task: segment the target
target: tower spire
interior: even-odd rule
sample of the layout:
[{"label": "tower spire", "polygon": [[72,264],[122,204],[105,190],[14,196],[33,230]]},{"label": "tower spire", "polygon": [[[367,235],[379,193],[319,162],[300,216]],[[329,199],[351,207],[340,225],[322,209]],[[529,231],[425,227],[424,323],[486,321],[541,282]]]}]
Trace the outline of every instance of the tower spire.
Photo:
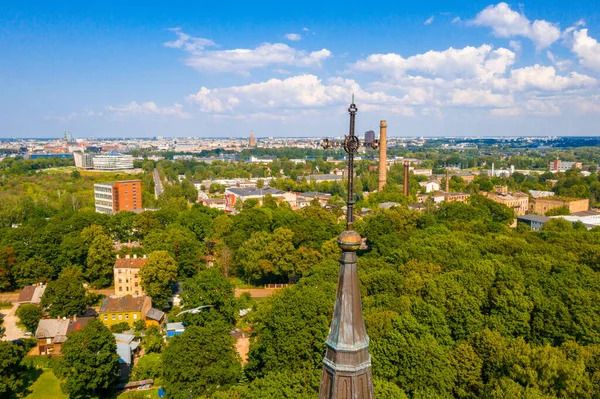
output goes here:
[{"label": "tower spire", "polygon": [[371,358],[368,351],[369,341],[364,322],[358,281],[357,262],[357,251],[361,244],[362,238],[353,228],[353,208],[354,202],[353,183],[354,155],[360,147],[360,140],[354,135],[355,127],[355,117],[357,110],[353,97],[352,102],[348,110],[350,115],[350,125],[349,134],[345,139],[343,145],[344,149],[348,155],[348,171],[347,228],[338,238],[338,245],[342,249],[336,299],[333,318],[329,334],[326,343],[326,352],[323,362],[323,370],[318,399],[374,399],[373,381],[371,370]]}]

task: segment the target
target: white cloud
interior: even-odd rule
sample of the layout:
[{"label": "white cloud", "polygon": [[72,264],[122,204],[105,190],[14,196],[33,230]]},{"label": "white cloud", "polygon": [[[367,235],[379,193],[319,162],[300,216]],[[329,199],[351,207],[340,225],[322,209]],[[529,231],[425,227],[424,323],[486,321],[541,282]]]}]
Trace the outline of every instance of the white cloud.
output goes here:
[{"label": "white cloud", "polygon": [[307,32],[309,32],[311,30],[306,27],[304,27],[303,26],[302,31]]},{"label": "white cloud", "polygon": [[362,60],[357,61],[352,67],[354,71],[375,73],[388,78],[401,79],[407,71],[414,71],[444,77],[471,77],[486,78],[498,74],[503,74],[515,60],[515,53],[502,47],[494,51],[490,45],[483,45],[477,48],[470,46],[460,49],[449,48],[443,51],[429,51],[423,54],[419,54],[406,58],[394,53],[384,54],[373,54]]},{"label": "white cloud", "polygon": [[512,10],[508,4],[502,2],[495,5],[490,5],[478,14],[475,19],[470,22],[474,25],[490,27],[495,36],[506,38],[517,36],[527,37],[535,43],[538,50],[548,47],[553,43],[560,38],[560,29],[554,24],[544,20],[535,20],[532,24],[524,15]]},{"label": "white cloud", "polygon": [[76,118],[85,117],[90,117],[103,116],[102,112],[95,111],[88,109],[83,110],[85,111],[79,112],[72,112],[68,114],[64,115],[55,115],[51,113],[44,116],[44,120],[55,120],[65,122],[63,121],[68,121],[72,120]]},{"label": "white cloud", "polygon": [[548,58],[560,71],[564,71],[568,69],[572,66],[572,61],[570,60],[559,60],[551,51],[547,51],[546,54]]},{"label": "white cloud", "polygon": [[554,67],[548,67],[537,64],[533,66],[512,70],[508,79],[496,82],[498,88],[521,91],[526,90],[560,91],[593,87],[597,85],[597,80],[591,77],[574,72],[565,76],[557,75]]},{"label": "white cloud", "polygon": [[457,16],[458,17],[453,18],[451,22],[451,23],[456,24],[461,22],[461,18]]},{"label": "white cloud", "polygon": [[426,25],[426,26],[431,24],[434,20],[435,16],[433,14],[432,16],[428,18],[428,19],[424,21],[424,25]]},{"label": "white cloud", "polygon": [[188,52],[192,53],[196,53],[202,51],[207,47],[212,47],[217,45],[211,40],[203,38],[192,37],[189,35],[182,32],[180,28],[170,28],[169,30],[173,31],[178,36],[177,40],[164,43],[165,47],[181,49]]},{"label": "white cloud", "polygon": [[514,40],[510,40],[509,43],[509,47],[511,47],[516,53],[520,53],[522,48],[521,45],[520,41]]},{"label": "white cloud", "polygon": [[282,43],[264,43],[253,49],[207,50],[207,47],[214,46],[214,42],[207,39],[191,37],[175,27],[174,32],[179,36],[176,41],[164,43],[168,47],[181,49],[188,53],[185,63],[189,66],[201,71],[216,72],[234,72],[246,74],[252,69],[273,66],[320,67],[325,60],[331,56],[331,52],[326,49],[310,52],[296,49]]},{"label": "white cloud", "polygon": [[491,109],[489,113],[493,116],[506,117],[516,116],[520,115],[522,111],[518,108],[500,108],[496,109]]},{"label": "white cloud", "polygon": [[595,39],[589,36],[588,35],[588,29],[581,29],[581,30],[573,32],[573,37],[572,50],[577,56],[581,65],[587,68],[600,71],[600,43]]},{"label": "white cloud", "polygon": [[294,33],[289,33],[285,35],[285,38],[291,41],[300,41],[302,37],[300,34]]},{"label": "white cloud", "polygon": [[174,116],[184,118],[190,118],[191,115],[183,111],[183,105],[176,103],[170,107],[164,107],[162,108],[158,106],[153,102],[145,102],[140,105],[137,102],[133,101],[125,106],[114,106],[110,105],[104,108],[109,111],[120,116],[140,115],[159,116]]},{"label": "white cloud", "polygon": [[489,90],[466,89],[464,90],[456,89],[451,93],[450,104],[459,106],[480,107],[507,107],[513,104],[514,101],[511,95],[493,93]]},{"label": "white cloud", "polygon": [[188,96],[188,100],[197,105],[202,112],[221,114],[229,114],[243,111],[250,113],[281,114],[291,110],[322,109],[335,105],[340,105],[348,103],[353,93],[361,105],[361,110],[365,111],[379,109],[384,106],[391,112],[402,114],[411,114],[410,109],[402,99],[385,93],[381,91],[364,91],[356,81],[350,79],[336,78],[330,79],[325,83],[316,76],[307,74],[282,79],[273,79],[263,82],[240,86],[210,89],[203,87],[196,93]]}]

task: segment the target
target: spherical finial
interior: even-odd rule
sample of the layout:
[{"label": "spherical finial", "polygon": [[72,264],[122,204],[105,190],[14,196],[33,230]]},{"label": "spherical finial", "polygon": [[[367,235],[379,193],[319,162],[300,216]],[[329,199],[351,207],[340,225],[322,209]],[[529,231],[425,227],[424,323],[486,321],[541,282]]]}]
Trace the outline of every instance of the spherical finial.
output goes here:
[{"label": "spherical finial", "polygon": [[348,251],[353,252],[359,249],[362,242],[362,238],[356,231],[352,230],[346,230],[339,235],[338,240],[338,244],[340,248],[344,251]]}]

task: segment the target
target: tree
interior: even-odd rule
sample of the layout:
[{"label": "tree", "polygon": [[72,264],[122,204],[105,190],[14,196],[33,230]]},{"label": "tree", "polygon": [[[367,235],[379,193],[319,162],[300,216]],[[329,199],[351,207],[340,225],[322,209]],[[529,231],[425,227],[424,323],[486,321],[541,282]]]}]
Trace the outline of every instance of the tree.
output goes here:
[{"label": "tree", "polygon": [[182,301],[184,309],[189,309],[205,305],[209,305],[212,307],[202,310],[200,313],[194,314],[187,313],[183,316],[186,323],[194,325],[202,325],[215,320],[221,320],[232,327],[235,323],[237,316],[237,308],[234,293],[234,288],[230,282],[224,278],[219,269],[212,268],[200,271],[196,276],[185,281],[183,286]]},{"label": "tree", "polygon": [[100,320],[92,320],[80,330],[71,333],[63,345],[61,350],[62,356],[57,362],[54,369],[58,377],[65,380],[61,387],[71,398],[86,398],[92,396],[106,397],[113,385],[117,381],[119,373],[119,357],[116,352],[116,343],[114,337],[107,327]]},{"label": "tree", "polygon": [[114,324],[110,326],[110,331],[113,333],[123,333],[123,332],[128,330],[131,328],[128,322],[123,322],[115,324]]},{"label": "tree", "polygon": [[187,228],[177,225],[169,225],[166,230],[154,230],[146,236],[143,243],[146,250],[151,251],[168,251],[177,263],[179,277],[184,278],[193,276],[199,269],[200,258],[205,249],[205,245],[199,241],[194,233]]},{"label": "tree", "polygon": [[11,276],[11,271],[16,263],[16,255],[14,249],[11,247],[0,247],[0,291],[7,290],[12,287]]},{"label": "tree", "polygon": [[0,341],[0,397],[10,398],[14,394],[20,391],[23,385],[21,374],[24,370],[22,363],[24,352],[20,347],[10,342]]},{"label": "tree", "polygon": [[164,308],[168,306],[168,302],[172,297],[172,283],[176,282],[178,271],[176,262],[167,251],[155,251],[150,254],[147,261],[142,267],[139,273],[142,287],[147,295],[151,297],[154,305],[158,307]]},{"label": "tree", "polygon": [[157,326],[150,326],[146,332],[145,336],[143,337],[141,345],[145,349],[146,353],[158,353],[162,350],[162,346],[164,342],[163,337],[160,330]]},{"label": "tree", "polygon": [[41,306],[45,308],[51,317],[70,317],[86,310],[87,304],[86,291],[83,285],[83,281],[74,273],[74,269],[70,268],[60,274],[58,279],[49,283],[41,299]]},{"label": "tree", "polygon": [[39,321],[43,317],[43,312],[38,306],[31,304],[25,304],[17,309],[16,314],[19,318],[21,323],[26,329],[26,331],[35,332],[37,328]]},{"label": "tree", "polygon": [[545,216],[554,216],[567,215],[567,216],[571,214],[570,208],[567,206],[562,206],[560,207],[552,208],[545,213]]},{"label": "tree", "polygon": [[14,274],[17,286],[22,287],[39,283],[46,283],[52,280],[54,269],[44,261],[38,258],[32,258],[18,265],[15,269]]},{"label": "tree", "polygon": [[173,337],[164,351],[162,356],[163,364],[163,375],[165,387],[171,398],[186,399],[191,396],[196,397],[222,389],[226,389],[230,385],[236,383],[241,376],[241,369],[240,362],[234,347],[234,341],[230,333],[230,328],[226,323],[214,322],[203,327],[189,326],[182,335]]},{"label": "tree", "polygon": [[93,240],[89,248],[86,264],[86,276],[91,285],[96,288],[100,288],[110,286],[113,280],[113,268],[115,261],[115,256],[113,250],[113,243],[109,236],[105,234],[97,234]]}]

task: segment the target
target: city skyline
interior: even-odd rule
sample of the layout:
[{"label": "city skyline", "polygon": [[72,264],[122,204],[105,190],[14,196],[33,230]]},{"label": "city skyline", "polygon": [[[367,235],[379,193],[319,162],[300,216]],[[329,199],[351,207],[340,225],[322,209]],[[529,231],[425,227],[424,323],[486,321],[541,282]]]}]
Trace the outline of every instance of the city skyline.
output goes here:
[{"label": "city skyline", "polygon": [[152,137],[156,136],[213,138],[248,137],[252,129],[257,137],[341,137],[346,129],[345,105],[354,92],[359,112],[357,131],[377,130],[380,119],[387,119],[389,137],[540,136],[595,136],[600,114],[598,83],[600,76],[600,25],[592,3],[577,1],[568,3],[530,1],[521,5],[514,3],[477,2],[467,5],[455,2],[402,5],[379,3],[368,9],[346,9],[342,3],[305,3],[298,9],[241,3],[140,8],[107,2],[79,12],[70,2],[48,5],[38,1],[24,6],[15,2],[0,5],[0,47],[7,56],[0,60],[0,138],[55,138],[67,130],[80,138]]}]

